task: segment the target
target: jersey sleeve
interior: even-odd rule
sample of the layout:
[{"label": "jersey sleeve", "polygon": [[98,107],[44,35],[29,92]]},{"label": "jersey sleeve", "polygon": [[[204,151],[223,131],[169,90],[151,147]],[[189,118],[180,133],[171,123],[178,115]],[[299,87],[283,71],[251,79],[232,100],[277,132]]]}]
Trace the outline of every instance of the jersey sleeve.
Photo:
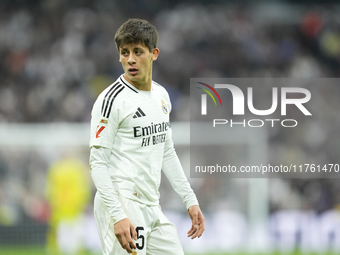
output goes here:
[{"label": "jersey sleeve", "polygon": [[108,209],[110,217],[113,223],[115,223],[127,217],[117,197],[117,193],[114,189],[108,169],[108,163],[110,155],[110,150],[106,148],[93,146],[90,152],[90,162],[91,176],[94,183],[97,189],[97,191],[101,197]]},{"label": "jersey sleeve", "polygon": [[116,136],[119,124],[119,111],[117,106],[117,102],[110,107],[103,96],[100,95],[94,105],[92,110],[91,117],[91,130],[90,147],[96,146],[103,147],[110,149],[112,149],[115,137]]},{"label": "jersey sleeve", "polygon": [[[193,205],[198,205],[198,201],[184,173],[183,169],[176,152],[173,144],[172,135],[172,131],[171,127],[168,131],[166,138],[163,158],[162,169],[173,188],[176,192],[181,197],[183,202],[186,206],[186,209]],[[168,101],[169,113],[170,115],[171,107],[171,103],[168,94],[167,95]]]},{"label": "jersey sleeve", "polygon": [[99,194],[107,207],[112,221],[115,223],[127,217],[117,197],[117,191],[114,189],[109,172],[109,160],[114,141],[116,136],[119,124],[120,115],[119,108],[116,100],[113,105],[110,100],[105,97],[105,92],[99,96],[94,105],[92,110],[91,117],[90,161],[91,176]]}]

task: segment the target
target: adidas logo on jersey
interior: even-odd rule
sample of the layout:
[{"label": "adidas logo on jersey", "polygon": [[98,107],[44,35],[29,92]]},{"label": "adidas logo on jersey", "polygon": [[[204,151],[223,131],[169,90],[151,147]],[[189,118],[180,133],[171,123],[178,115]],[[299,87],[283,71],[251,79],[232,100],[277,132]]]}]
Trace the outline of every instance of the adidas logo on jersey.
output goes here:
[{"label": "adidas logo on jersey", "polygon": [[133,117],[133,118],[137,118],[141,117],[146,116],[144,112],[138,107],[138,108],[134,116]]}]

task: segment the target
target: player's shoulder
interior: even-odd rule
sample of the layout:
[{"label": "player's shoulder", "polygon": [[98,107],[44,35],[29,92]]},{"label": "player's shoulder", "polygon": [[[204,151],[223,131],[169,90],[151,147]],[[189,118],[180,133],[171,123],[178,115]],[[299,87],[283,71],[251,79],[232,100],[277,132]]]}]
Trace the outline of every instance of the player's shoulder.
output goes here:
[{"label": "player's shoulder", "polygon": [[105,103],[111,105],[115,102],[116,102],[128,97],[130,93],[134,94],[138,94],[138,92],[134,87],[129,84],[122,78],[122,74],[121,76],[117,78],[114,82],[101,92],[97,99],[98,104],[99,103]]},{"label": "player's shoulder", "polygon": [[131,97],[131,93],[134,94],[138,93],[136,89],[135,89],[124,80],[121,74],[121,76],[117,78],[114,82],[101,92],[96,101],[94,104],[93,111],[96,112],[101,112],[102,116],[108,118],[110,115],[111,110],[114,108],[121,108],[121,105],[126,99]]},{"label": "player's shoulder", "polygon": [[152,81],[153,86],[154,90],[155,90],[159,93],[164,96],[169,97],[168,94],[167,90],[161,85],[158,83],[154,81]]},{"label": "player's shoulder", "polygon": [[166,89],[161,85],[157,82],[153,80],[152,81],[152,85],[154,85],[154,88],[160,90],[165,90],[166,92]]},{"label": "player's shoulder", "polygon": [[110,85],[104,90],[102,92],[97,98],[102,100],[105,99],[115,99],[120,97],[124,97],[123,95],[126,93],[138,93],[138,91],[132,86],[125,81],[122,77],[122,75],[119,77]]}]

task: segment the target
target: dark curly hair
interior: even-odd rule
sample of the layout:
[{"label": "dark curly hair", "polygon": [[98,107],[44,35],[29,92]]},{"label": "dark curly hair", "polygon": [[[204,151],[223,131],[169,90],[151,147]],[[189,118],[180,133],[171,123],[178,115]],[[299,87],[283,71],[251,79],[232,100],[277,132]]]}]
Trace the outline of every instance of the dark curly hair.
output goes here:
[{"label": "dark curly hair", "polygon": [[150,53],[157,46],[158,38],[158,33],[156,29],[152,24],[145,20],[139,19],[130,19],[122,24],[118,29],[115,35],[115,41],[118,51],[123,45],[135,43],[141,43],[148,47]]}]

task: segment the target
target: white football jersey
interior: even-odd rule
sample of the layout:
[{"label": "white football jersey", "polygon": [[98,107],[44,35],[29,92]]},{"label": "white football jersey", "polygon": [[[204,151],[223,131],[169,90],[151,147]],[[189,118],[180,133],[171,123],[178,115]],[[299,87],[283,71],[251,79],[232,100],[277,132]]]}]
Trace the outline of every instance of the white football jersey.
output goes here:
[{"label": "white football jersey", "polygon": [[159,189],[163,159],[164,154],[169,150],[173,149],[172,137],[169,119],[169,115],[171,110],[171,104],[168,94],[164,88],[153,81],[151,91],[142,91],[137,89],[126,81],[122,74],[117,80],[100,94],[95,103],[92,111],[90,147],[95,146],[105,147],[111,149],[111,155],[109,165],[110,174],[115,190],[125,197],[147,204],[154,205],[159,203]]}]

